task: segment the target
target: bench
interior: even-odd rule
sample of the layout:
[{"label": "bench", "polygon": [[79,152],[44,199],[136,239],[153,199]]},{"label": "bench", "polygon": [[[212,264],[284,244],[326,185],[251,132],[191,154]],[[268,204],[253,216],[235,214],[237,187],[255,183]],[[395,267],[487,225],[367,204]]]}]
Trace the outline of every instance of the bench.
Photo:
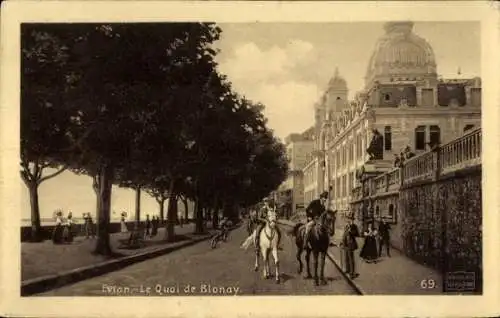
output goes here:
[{"label": "bench", "polygon": [[134,249],[141,248],[145,246],[144,238],[145,232],[143,228],[137,230],[135,229],[131,231],[128,239],[119,239],[118,241],[120,244],[118,248],[123,248]]}]

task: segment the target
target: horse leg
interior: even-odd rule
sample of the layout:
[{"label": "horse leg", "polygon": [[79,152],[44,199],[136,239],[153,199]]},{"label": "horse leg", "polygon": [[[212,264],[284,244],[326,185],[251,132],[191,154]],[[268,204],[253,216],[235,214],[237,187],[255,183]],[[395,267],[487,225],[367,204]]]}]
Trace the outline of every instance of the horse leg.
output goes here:
[{"label": "horse leg", "polygon": [[303,268],[303,264],[301,259],[302,251],[302,246],[297,245],[296,259],[297,259],[299,264],[298,273],[299,274],[301,273]]},{"label": "horse leg", "polygon": [[270,275],[269,260],[269,256],[270,252],[269,248],[265,248],[263,251],[263,253],[264,261],[263,259],[264,265],[264,277],[265,279],[269,279]]},{"label": "horse leg", "polygon": [[318,251],[313,251],[313,261],[314,277],[314,281],[316,286],[320,285],[319,284],[318,273]]},{"label": "horse leg", "polygon": [[274,245],[272,252],[275,263],[275,277],[276,283],[280,283],[279,265],[278,250],[277,243],[275,247]]},{"label": "horse leg", "polygon": [[325,268],[325,264],[326,252],[322,252],[320,255],[320,281],[322,285],[326,285],[327,283],[327,281],[325,279],[324,274]]},{"label": "horse leg", "polygon": [[257,248],[255,251],[255,256],[254,271],[258,271],[259,263],[259,251]]},{"label": "horse leg", "polygon": [[259,259],[260,255],[258,254],[262,253],[260,251],[260,241],[258,245],[257,242],[257,234],[256,232],[252,232],[254,236],[253,241],[254,239],[255,251],[255,258],[254,271],[257,272],[259,267]]},{"label": "horse leg", "polygon": [[306,279],[310,279],[312,276],[310,270],[310,258],[311,250],[307,249],[306,250],[305,259],[306,263],[307,275],[305,277]]}]

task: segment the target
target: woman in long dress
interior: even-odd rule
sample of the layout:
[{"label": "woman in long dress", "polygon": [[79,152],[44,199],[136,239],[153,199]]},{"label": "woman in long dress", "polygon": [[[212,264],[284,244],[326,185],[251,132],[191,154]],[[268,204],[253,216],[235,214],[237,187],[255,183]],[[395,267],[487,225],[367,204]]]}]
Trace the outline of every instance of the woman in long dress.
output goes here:
[{"label": "woman in long dress", "polygon": [[71,243],[73,240],[72,224],[73,224],[72,216],[72,212],[69,212],[67,218],[65,226],[64,224],[63,233],[63,238],[64,242],[69,243]]},{"label": "woman in long dress", "polygon": [[128,231],[128,229],[125,221],[126,213],[127,212],[122,212],[121,217],[121,222],[120,220],[121,228],[121,232],[123,233],[127,233]]},{"label": "woman in long dress", "polygon": [[55,214],[55,222],[56,224],[52,234],[52,240],[54,244],[58,244],[62,243],[63,226],[62,223],[63,223],[62,218],[62,212],[60,211],[56,211]]},{"label": "woman in long dress", "polygon": [[362,249],[360,253],[360,257],[362,258],[368,263],[376,262],[378,256],[376,239],[377,231],[374,229],[373,224],[370,223],[368,226],[368,230],[364,232],[365,241],[364,242]]}]

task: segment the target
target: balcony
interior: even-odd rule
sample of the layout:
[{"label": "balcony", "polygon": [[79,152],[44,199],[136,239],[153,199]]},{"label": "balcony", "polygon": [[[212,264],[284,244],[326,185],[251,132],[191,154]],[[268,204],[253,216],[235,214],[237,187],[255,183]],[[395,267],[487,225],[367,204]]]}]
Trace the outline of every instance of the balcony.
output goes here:
[{"label": "balcony", "polygon": [[433,150],[414,157],[406,161],[402,168],[397,168],[377,176],[367,179],[362,186],[357,187],[352,190],[353,200],[355,201],[360,200],[364,197],[381,195],[387,193],[398,191],[401,185],[406,186],[420,182],[432,181],[437,180],[440,176],[469,167],[473,167],[481,165],[481,143],[482,133],[480,128],[470,132],[463,136],[444,145],[440,146]]},{"label": "balcony", "polygon": [[439,154],[440,158],[439,167],[441,174],[444,174],[467,167],[473,166],[481,164],[481,145],[482,133],[481,129],[477,129],[443,146],[439,150]]}]

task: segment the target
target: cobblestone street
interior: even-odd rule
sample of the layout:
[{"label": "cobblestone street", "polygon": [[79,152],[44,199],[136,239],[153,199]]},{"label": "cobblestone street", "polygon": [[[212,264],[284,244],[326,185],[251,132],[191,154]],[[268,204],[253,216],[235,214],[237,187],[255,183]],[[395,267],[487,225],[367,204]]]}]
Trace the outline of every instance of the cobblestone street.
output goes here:
[{"label": "cobblestone street", "polygon": [[[280,253],[280,270],[282,278],[281,284],[276,284],[273,278],[266,280],[262,278],[262,265],[257,273],[253,271],[254,255],[252,247],[246,251],[240,248],[240,244],[246,237],[246,232],[242,227],[231,233],[228,242],[222,243],[215,249],[211,249],[208,242],[203,242],[190,246],[160,257],[139,263],[120,270],[37,295],[46,296],[67,296],[140,295],[161,296],[178,295],[182,296],[191,295],[264,295],[268,294],[281,295],[327,295],[332,294],[353,295],[357,294],[331,262],[327,261],[325,275],[328,280],[328,285],[316,287],[312,280],[307,280],[301,277],[305,274],[297,274],[297,262],[295,258],[295,246],[291,237],[284,235],[283,240],[283,249]],[[271,261],[271,274],[274,270],[273,260]],[[123,293],[126,287],[130,289]]]}]

